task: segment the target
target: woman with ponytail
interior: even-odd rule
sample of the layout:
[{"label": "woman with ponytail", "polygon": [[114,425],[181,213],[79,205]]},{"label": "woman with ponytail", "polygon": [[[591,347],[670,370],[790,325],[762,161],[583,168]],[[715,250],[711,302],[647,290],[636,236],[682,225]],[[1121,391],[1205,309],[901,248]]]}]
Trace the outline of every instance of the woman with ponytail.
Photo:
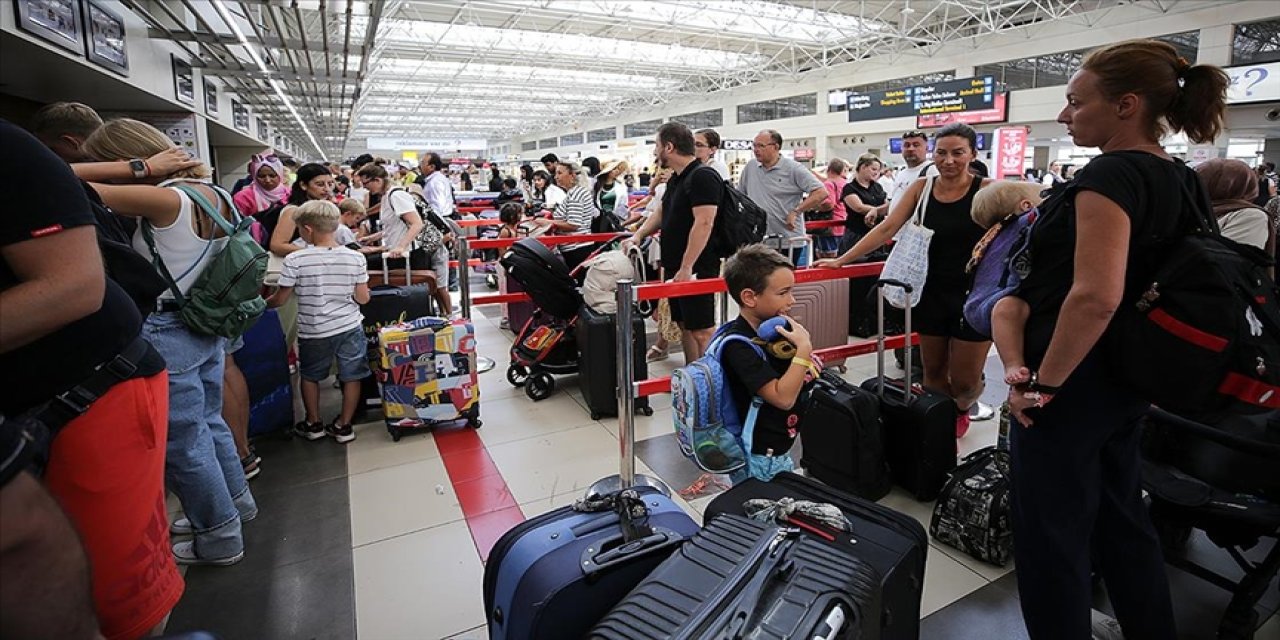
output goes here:
[{"label": "woman with ponytail", "polygon": [[1072,182],[1054,187],[1043,204],[1029,244],[1027,272],[1016,294],[1029,304],[1023,352],[1031,380],[1010,390],[1015,555],[1021,605],[1030,638],[1089,638],[1093,627],[1106,626],[1113,633],[1116,621],[1092,613],[1091,568],[1101,574],[1125,638],[1175,639],[1171,601],[1161,550],[1141,496],[1138,421],[1149,404],[1126,388],[1108,366],[1103,338],[1116,311],[1140,294],[1140,285],[1159,263],[1164,241],[1192,228],[1198,208],[1209,201],[1195,173],[1162,149],[1161,136],[1180,131],[1195,143],[1212,142],[1222,130],[1228,77],[1219,67],[1189,64],[1168,43],[1135,39],[1091,51],[1067,85],[1067,103],[1057,119],[1079,147],[1099,147],[1103,153],[1080,170]]}]

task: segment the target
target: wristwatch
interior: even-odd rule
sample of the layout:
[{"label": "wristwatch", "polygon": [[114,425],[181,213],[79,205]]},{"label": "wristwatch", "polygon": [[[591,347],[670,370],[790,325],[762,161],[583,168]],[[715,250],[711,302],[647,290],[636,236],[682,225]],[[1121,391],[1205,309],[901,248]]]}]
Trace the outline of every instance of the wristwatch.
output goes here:
[{"label": "wristwatch", "polygon": [[146,163],[144,160],[135,158],[127,161],[135,179],[141,179],[149,177],[149,171]]},{"label": "wristwatch", "polygon": [[1030,379],[1027,385],[1028,390],[1049,395],[1054,395],[1058,393],[1060,389],[1060,387],[1042,384],[1039,380],[1038,371],[1031,373]]}]

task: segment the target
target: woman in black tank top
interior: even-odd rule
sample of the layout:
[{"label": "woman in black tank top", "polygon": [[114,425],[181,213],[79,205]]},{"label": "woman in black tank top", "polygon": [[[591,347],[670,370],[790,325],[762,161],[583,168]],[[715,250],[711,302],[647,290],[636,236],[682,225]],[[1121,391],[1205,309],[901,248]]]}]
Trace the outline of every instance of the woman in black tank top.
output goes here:
[{"label": "woman in black tank top", "polygon": [[[973,222],[970,213],[973,194],[991,181],[972,176],[968,168],[976,157],[976,132],[967,125],[958,123],[943,128],[935,136],[934,164],[938,171],[925,210],[924,225],[935,231],[929,251],[929,271],[919,304],[913,310],[913,329],[919,334],[925,386],[954,398],[959,413],[957,436],[968,430],[969,410],[977,401],[984,388],[982,373],[991,341],[966,326],[963,321],[963,307],[967,291],[966,265],[973,247],[986,231]],[[902,197],[893,203],[891,214],[844,254],[834,260],[819,260],[815,266],[842,266],[885,244],[910,220],[923,193],[926,179],[921,179],[910,185]]]}]

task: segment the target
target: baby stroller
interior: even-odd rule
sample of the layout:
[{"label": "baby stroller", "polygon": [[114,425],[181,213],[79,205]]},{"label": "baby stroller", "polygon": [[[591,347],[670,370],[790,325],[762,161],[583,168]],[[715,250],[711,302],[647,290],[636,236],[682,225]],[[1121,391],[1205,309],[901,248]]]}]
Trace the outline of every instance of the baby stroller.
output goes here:
[{"label": "baby stroller", "polygon": [[[1217,638],[1222,640],[1253,639],[1259,616],[1256,605],[1280,572],[1280,475],[1274,471],[1280,462],[1280,410],[1256,416],[1232,416],[1211,427],[1153,408],[1144,419],[1143,444],[1143,484],[1150,497],[1150,511],[1167,563],[1230,592],[1232,596],[1218,627]],[[1212,543],[1226,550],[1245,575],[1237,582],[1190,561],[1184,553],[1192,528],[1203,530]],[[1276,539],[1275,545],[1261,562],[1252,562],[1243,555],[1263,538]]]},{"label": "baby stroller", "polygon": [[[575,334],[576,317],[584,302],[575,277],[582,266],[570,272],[561,257],[536,239],[526,238],[516,242],[500,261],[508,276],[522,284],[537,309],[517,335],[511,350],[511,362],[507,371],[507,379],[513,386],[525,388],[526,396],[535,401],[543,400],[555,392],[554,376],[578,372],[578,350]],[[597,253],[615,244],[608,242],[598,249]]]}]

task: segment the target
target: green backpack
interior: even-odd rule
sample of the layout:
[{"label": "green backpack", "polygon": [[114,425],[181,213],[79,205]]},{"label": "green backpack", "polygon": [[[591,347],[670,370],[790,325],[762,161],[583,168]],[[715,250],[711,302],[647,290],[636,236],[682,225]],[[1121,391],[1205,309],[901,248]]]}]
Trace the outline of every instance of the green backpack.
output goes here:
[{"label": "green backpack", "polygon": [[[217,208],[192,186],[177,183],[176,188],[189,196],[222,230],[228,239],[223,249],[217,253],[184,297],[160,256],[154,241],[151,224],[143,219],[141,225],[143,236],[152,254],[154,264],[166,281],[180,307],[179,314],[184,323],[194,332],[233,339],[239,337],[253,325],[266,309],[266,302],[261,295],[269,255],[253,237],[250,231],[254,219],[240,216],[226,191],[214,186],[215,190],[237,218],[235,226],[223,219]],[[213,244],[206,242],[205,250],[188,271],[200,263]]]}]

